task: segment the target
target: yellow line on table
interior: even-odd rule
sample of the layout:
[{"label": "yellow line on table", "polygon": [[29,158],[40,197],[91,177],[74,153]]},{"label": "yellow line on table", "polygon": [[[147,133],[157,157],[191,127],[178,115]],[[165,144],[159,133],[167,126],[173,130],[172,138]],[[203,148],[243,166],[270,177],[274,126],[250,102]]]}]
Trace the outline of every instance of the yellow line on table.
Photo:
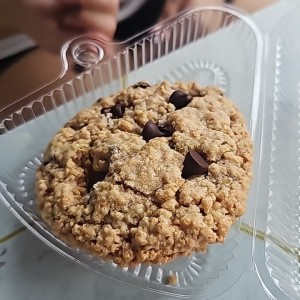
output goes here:
[{"label": "yellow line on table", "polygon": [[0,239],[0,244],[6,242],[16,236],[22,232],[26,230],[26,227],[21,227],[17,229],[12,232],[1,238]]}]

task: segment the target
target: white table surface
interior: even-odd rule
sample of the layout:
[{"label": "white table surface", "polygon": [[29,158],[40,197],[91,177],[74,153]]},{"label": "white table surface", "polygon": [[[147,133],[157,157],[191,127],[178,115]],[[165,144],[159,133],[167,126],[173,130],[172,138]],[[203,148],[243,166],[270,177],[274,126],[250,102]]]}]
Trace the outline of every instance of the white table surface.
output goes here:
[{"label": "white table surface", "polygon": [[[3,300],[70,300],[103,300],[151,300],[164,300],[170,298],[160,297],[157,295],[144,292],[120,283],[115,282],[99,275],[63,257],[47,246],[27,230],[4,243],[0,244],[0,254],[6,251],[0,258],[0,299]],[[247,269],[235,286],[216,299],[268,299],[265,294],[255,273],[253,270]],[[20,223],[16,219],[1,202],[0,207],[0,236],[4,236],[17,228],[21,227]]]},{"label": "white table surface", "polygon": [[[103,300],[101,299],[110,300],[132,300],[169,299],[160,296],[142,291],[111,280],[97,274],[63,257],[47,246],[27,230],[23,230],[13,237],[8,240],[4,241],[1,238],[22,227],[21,223],[17,220],[7,208],[0,201],[0,300],[70,300]],[[261,284],[254,270],[249,266],[236,283],[224,293],[214,299],[258,299],[260,300],[269,299],[265,293]],[[278,1],[280,2],[254,15],[253,18],[263,31],[269,31],[283,15],[292,9],[292,1]],[[253,237],[245,235],[245,239],[250,239]],[[263,248],[263,241],[258,241],[261,245]]]}]

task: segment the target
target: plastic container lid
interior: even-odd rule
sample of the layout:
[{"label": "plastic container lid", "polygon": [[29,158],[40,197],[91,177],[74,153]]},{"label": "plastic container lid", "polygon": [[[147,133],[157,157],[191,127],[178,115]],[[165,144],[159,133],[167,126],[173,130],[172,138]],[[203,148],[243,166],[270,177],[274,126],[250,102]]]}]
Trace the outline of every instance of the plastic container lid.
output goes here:
[{"label": "plastic container lid", "polygon": [[[92,36],[79,37],[64,46],[62,52],[62,71],[59,78],[37,92],[0,111],[1,150],[0,181],[0,198],[30,230],[53,249],[75,261],[107,277],[172,298],[186,298],[209,299],[221,294],[237,281],[247,266],[251,266],[253,257],[258,274],[268,294],[279,299],[299,297],[299,237],[300,233],[299,192],[299,109],[300,71],[295,62],[300,49],[289,37],[289,31],[297,29],[296,12],[293,19],[296,27],[282,26],[277,34],[271,33],[268,39],[263,40],[261,33],[248,17],[226,6],[200,8],[185,12],[125,42],[109,44]],[[211,245],[205,255],[197,253],[164,265],[139,265],[134,268],[122,268],[111,262],[105,262],[67,245],[54,237],[49,229],[42,221],[35,205],[35,170],[40,165],[43,152],[54,133],[78,111],[96,101],[101,96],[106,96],[138,81],[145,80],[154,83],[164,79],[173,82],[179,80],[187,81],[194,80],[203,85],[211,84],[220,86],[245,115],[255,146],[254,178],[249,195],[247,212],[233,227],[224,245]],[[261,234],[260,229],[265,230],[266,235],[261,235],[265,247],[257,247],[256,236]],[[172,275],[177,277],[177,284],[173,286],[166,284],[166,277]],[[266,76],[265,67],[274,68],[274,79]],[[66,74],[75,70],[80,73],[68,82]],[[291,69],[294,75],[292,80],[287,80],[286,73]],[[253,242],[245,235],[244,231],[253,232]]]}]

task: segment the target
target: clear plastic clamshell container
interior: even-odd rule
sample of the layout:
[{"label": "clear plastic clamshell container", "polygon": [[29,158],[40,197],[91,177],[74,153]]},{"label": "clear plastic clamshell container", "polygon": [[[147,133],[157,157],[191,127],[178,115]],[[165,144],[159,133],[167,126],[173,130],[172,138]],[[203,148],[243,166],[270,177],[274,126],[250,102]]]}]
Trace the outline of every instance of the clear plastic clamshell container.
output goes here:
[{"label": "clear plastic clamshell container", "polygon": [[[291,43],[284,43],[288,38],[288,31],[284,37],[272,36],[265,52],[261,33],[248,17],[226,6],[195,9],[184,13],[125,42],[114,44],[108,44],[92,36],[79,37],[65,45],[62,51],[62,77],[48,86],[0,111],[0,198],[30,230],[48,245],[69,258],[107,277],[172,298],[186,298],[209,299],[221,294],[236,282],[246,268],[251,265],[253,256],[256,267],[264,286],[270,295],[288,295],[292,298],[300,297],[299,248],[300,227],[299,190],[299,109],[300,69],[294,63],[298,59],[291,56],[295,52]],[[105,262],[66,244],[55,237],[41,219],[35,204],[35,171],[41,163],[43,152],[52,136],[75,114],[101,97],[106,96],[138,81],[143,80],[155,83],[164,79],[171,81],[196,81],[203,85],[218,85],[234,101],[246,118],[255,146],[254,178],[249,195],[246,214],[234,225],[224,244],[210,245],[207,252],[179,258],[170,263],[161,265],[141,264],[133,268],[122,268],[111,262]],[[274,78],[264,78],[263,62],[270,59],[270,66],[274,68]],[[259,228],[267,232],[264,238],[265,248],[257,247],[255,240]],[[296,72],[293,80],[288,82],[285,77],[287,63]],[[254,239],[245,238],[242,228],[254,228]],[[64,75],[75,69],[79,73],[69,82]],[[176,286],[168,285],[166,279],[169,275],[177,277]]]},{"label": "clear plastic clamshell container", "polygon": [[265,290],[272,299],[300,299],[300,65],[298,61],[300,53],[300,41],[294,38],[298,35],[300,27],[300,9],[298,8],[281,21],[268,35],[267,46],[265,53],[265,64],[269,67],[265,69],[263,92],[263,131],[261,139],[261,154],[259,171],[256,175],[259,179],[255,220],[255,234],[263,239],[264,247],[260,247],[258,239],[254,239],[254,250],[253,254],[256,270]]}]

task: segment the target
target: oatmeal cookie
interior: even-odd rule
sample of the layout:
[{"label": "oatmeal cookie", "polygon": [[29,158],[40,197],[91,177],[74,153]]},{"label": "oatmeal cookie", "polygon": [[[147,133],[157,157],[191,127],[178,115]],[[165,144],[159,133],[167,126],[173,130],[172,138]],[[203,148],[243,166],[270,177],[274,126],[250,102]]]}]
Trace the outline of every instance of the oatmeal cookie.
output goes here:
[{"label": "oatmeal cookie", "polygon": [[165,263],[179,256],[188,255],[195,251],[205,251],[208,244],[223,242],[232,224],[245,212],[247,194],[252,176],[252,155],[253,147],[243,117],[234,104],[216,87],[201,87],[194,82],[173,84],[164,82],[150,86],[147,82],[140,82],[109,97],[99,99],[95,104],[79,113],[64,126],[54,137],[45,152],[45,160],[37,172],[37,201],[42,217],[50,226],[55,234],[65,241],[82,249],[123,266],[145,262],[158,263]]}]

